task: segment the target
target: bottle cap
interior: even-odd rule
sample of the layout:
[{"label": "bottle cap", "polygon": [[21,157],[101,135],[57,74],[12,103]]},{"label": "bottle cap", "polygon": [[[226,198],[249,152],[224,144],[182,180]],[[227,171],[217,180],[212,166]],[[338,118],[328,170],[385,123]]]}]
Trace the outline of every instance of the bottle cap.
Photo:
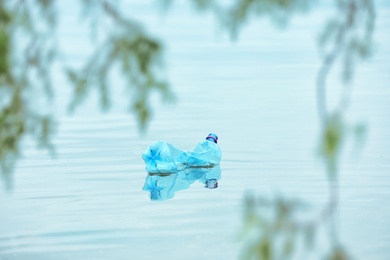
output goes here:
[{"label": "bottle cap", "polygon": [[218,136],[216,134],[212,133],[210,133],[206,138],[206,140],[213,141],[215,143],[217,143],[218,139]]},{"label": "bottle cap", "polygon": [[214,189],[218,188],[218,180],[216,179],[210,179],[208,180],[207,180],[205,184],[206,184],[205,187],[206,188],[210,189]]}]

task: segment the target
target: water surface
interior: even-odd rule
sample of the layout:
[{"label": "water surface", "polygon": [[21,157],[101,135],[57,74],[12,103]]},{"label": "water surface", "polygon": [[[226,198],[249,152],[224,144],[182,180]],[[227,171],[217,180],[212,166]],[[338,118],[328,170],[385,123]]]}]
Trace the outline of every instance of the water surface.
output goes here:
[{"label": "water surface", "polygon": [[[237,235],[242,223],[242,200],[246,191],[253,191],[260,195],[272,197],[280,194],[303,199],[311,205],[312,212],[320,209],[326,202],[328,195],[327,179],[321,162],[315,154],[319,131],[315,95],[315,74],[320,64],[314,37],[326,13],[320,11],[294,20],[286,31],[276,30],[265,21],[251,24],[245,29],[237,42],[231,42],[218,28],[211,17],[197,15],[184,5],[174,8],[168,16],[159,16],[156,10],[141,2],[135,8],[134,16],[145,22],[149,31],[158,35],[165,43],[167,72],[177,97],[177,104],[163,107],[156,96],[154,117],[146,134],[140,135],[133,117],[125,112],[123,101],[119,99],[111,113],[102,115],[96,110],[94,101],[89,102],[72,117],[61,111],[60,105],[70,100],[66,82],[58,78],[58,84],[64,86],[57,95],[60,126],[54,140],[57,150],[57,158],[53,159],[44,151],[38,151],[28,141],[24,145],[24,156],[17,166],[14,177],[14,189],[10,192],[2,191],[0,197],[0,259],[217,259],[236,259],[239,251]],[[356,153],[348,141],[341,161],[340,184],[340,207],[337,217],[341,240],[356,259],[387,259],[390,254],[390,210],[388,206],[390,178],[390,123],[389,119],[390,97],[390,53],[389,36],[385,33],[390,23],[389,8],[378,9],[376,40],[377,51],[373,59],[358,67],[355,77],[351,107],[347,113],[349,122],[363,121],[368,125],[369,133],[361,153]],[[174,198],[160,202],[150,201],[148,193],[142,191],[146,176],[141,154],[153,141],[162,140],[172,143],[184,150],[190,150],[211,131],[217,133],[222,154],[221,168],[222,174],[218,189],[205,189],[201,183],[193,183],[190,188],[176,193]],[[65,12],[64,38],[71,44],[64,49],[76,60],[82,57],[82,48],[75,48],[76,36],[83,35],[83,30],[71,30],[76,14]],[[329,82],[329,103],[336,103],[340,86],[338,74],[331,75]]]}]

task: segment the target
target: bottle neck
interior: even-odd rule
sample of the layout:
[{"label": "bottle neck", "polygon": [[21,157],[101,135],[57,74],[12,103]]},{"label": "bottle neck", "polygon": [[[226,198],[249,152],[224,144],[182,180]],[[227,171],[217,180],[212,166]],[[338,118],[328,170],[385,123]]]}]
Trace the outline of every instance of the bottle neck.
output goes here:
[{"label": "bottle neck", "polygon": [[209,137],[207,138],[206,139],[206,140],[211,142],[216,143],[214,139]]}]

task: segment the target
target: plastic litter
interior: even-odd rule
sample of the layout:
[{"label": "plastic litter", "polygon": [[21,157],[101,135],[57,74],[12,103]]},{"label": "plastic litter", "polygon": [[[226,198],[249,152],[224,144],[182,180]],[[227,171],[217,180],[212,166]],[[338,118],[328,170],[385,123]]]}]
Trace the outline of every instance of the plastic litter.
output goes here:
[{"label": "plastic litter", "polygon": [[170,199],[174,197],[176,192],[182,190],[188,189],[196,180],[198,180],[205,185],[205,188],[214,189],[218,187],[218,181],[221,177],[220,165],[216,165],[211,167],[202,167],[188,168],[171,174],[155,173],[149,173],[146,178],[143,190],[150,192],[150,199],[153,201],[161,201]]},{"label": "plastic litter", "polygon": [[150,173],[176,173],[191,167],[211,167],[219,164],[221,160],[221,151],[217,144],[218,138],[216,134],[210,133],[206,138],[206,140],[199,142],[196,146],[193,151],[184,151],[178,148],[173,145],[163,141],[159,141],[154,143],[147,148],[142,155],[142,157],[146,165],[146,170]]},{"label": "plastic litter", "polygon": [[163,141],[159,141],[154,143],[147,148],[142,155],[146,165],[146,171],[148,172],[143,189],[145,191],[150,191],[150,200],[165,200],[173,198],[176,191],[187,189],[196,181],[203,183],[205,188],[212,189],[218,188],[218,181],[221,177],[221,170],[219,164],[221,160],[221,151],[217,144],[218,138],[217,134],[210,133],[205,140],[198,143],[192,151],[184,151],[178,148],[173,145]]}]

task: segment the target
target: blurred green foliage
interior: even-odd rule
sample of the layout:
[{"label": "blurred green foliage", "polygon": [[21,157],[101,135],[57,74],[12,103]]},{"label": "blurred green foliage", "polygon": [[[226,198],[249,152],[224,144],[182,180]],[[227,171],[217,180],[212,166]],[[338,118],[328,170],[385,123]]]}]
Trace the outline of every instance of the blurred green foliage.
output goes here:
[{"label": "blurred green foliage", "polygon": [[[281,198],[277,198],[274,200],[268,200],[264,198],[255,198],[252,194],[248,194],[245,199],[244,204],[244,225],[239,235],[243,248],[240,259],[288,259],[292,254],[296,245],[298,236],[303,233],[308,229],[312,230],[310,225],[304,226],[294,219],[297,210],[305,208],[307,206],[296,200],[285,200]],[[268,210],[271,206],[273,211]],[[264,208],[268,214],[265,214]],[[307,244],[308,248],[311,245]]]},{"label": "blurred green foliage", "polygon": [[[258,197],[248,193],[244,200],[244,224],[239,234],[239,238],[242,248],[239,258],[249,260],[296,259],[298,254],[303,259],[350,259],[350,256],[337,238],[337,230],[334,230],[334,220],[333,216],[337,208],[337,191],[334,186],[328,204],[316,215],[312,216],[308,213],[309,205],[300,200],[279,196],[271,200],[262,196]],[[323,244],[326,240],[329,245],[328,253],[322,256],[314,250],[319,247],[323,249]],[[326,237],[317,238],[322,234],[319,229],[329,227],[332,235]],[[321,240],[321,245],[315,242]],[[308,215],[312,217],[301,217]]]},{"label": "blurred green foliage", "polygon": [[[359,60],[364,60],[370,57],[372,53],[372,35],[374,30],[375,20],[375,8],[373,0],[335,0],[335,6],[336,12],[334,16],[325,24],[324,28],[318,38],[320,49],[322,56],[323,62],[317,74],[317,100],[319,117],[324,122],[326,121],[329,113],[326,103],[326,79],[332,68],[339,59],[342,65],[341,75],[343,83],[347,86],[351,80],[355,67]],[[345,88],[346,95],[341,100],[337,109],[341,114],[347,109],[349,102],[349,97],[348,88]]]},{"label": "blurred green foliage", "polygon": [[[334,205],[329,204],[326,209],[319,215],[308,220],[303,220],[301,216],[305,213],[307,213],[308,205],[300,200],[292,199],[288,199],[281,197],[271,200],[262,197],[256,198],[253,194],[248,194],[244,201],[244,225],[240,234],[240,239],[243,247],[240,259],[250,260],[253,259],[260,260],[283,259],[289,259],[293,258],[296,251],[300,251],[300,256],[306,259],[320,259],[320,255],[315,255],[316,237],[319,232],[319,228],[331,219]],[[349,259],[348,255],[343,247],[330,241],[331,249],[325,259]]]},{"label": "blurred green foliage", "polygon": [[276,25],[280,27],[286,26],[291,16],[297,13],[302,13],[308,10],[311,6],[314,0],[237,0],[234,4],[225,14],[223,20],[225,24],[230,31],[231,35],[235,38],[239,32],[240,28],[244,25],[253,17],[267,17]]},{"label": "blurred green foliage", "polygon": [[[351,259],[351,257],[341,245],[333,216],[337,210],[338,200],[338,179],[340,159],[345,140],[350,136],[355,137],[356,143],[361,143],[366,132],[366,126],[362,124],[347,124],[344,119],[349,103],[351,93],[348,84],[352,79],[354,69],[358,61],[366,59],[372,54],[372,37],[375,21],[375,9],[373,0],[335,0],[336,15],[327,22],[319,38],[319,47],[324,61],[318,71],[316,85],[318,113],[321,125],[321,131],[319,141],[319,153],[324,163],[329,183],[329,201],[320,213],[318,217],[310,220],[300,221],[296,219],[294,213],[301,211],[301,207],[295,201],[282,198],[264,204],[265,198],[246,197],[244,205],[244,225],[241,237],[243,243],[241,259],[287,259],[293,257],[295,246],[299,241],[298,234],[303,234],[307,241],[313,241],[319,227],[324,226],[329,228],[329,240],[331,247],[328,254],[322,257],[331,260],[338,260]],[[339,59],[342,65],[341,79],[345,86],[344,92],[337,107],[332,109],[327,108],[326,93],[326,80],[331,70]],[[241,21],[245,21],[249,18],[247,7],[255,2],[270,4],[269,8],[280,8],[281,2],[285,3],[283,10],[292,15],[299,5],[299,10],[307,10],[310,1],[253,1],[238,1],[245,4],[238,9],[238,16]],[[286,20],[289,15],[282,15]],[[293,3],[298,5],[293,8]]]},{"label": "blurred green foliage", "polygon": [[[51,89],[49,67],[54,55],[52,47],[47,45],[47,39],[34,25],[32,16],[27,7],[21,3],[18,5],[15,3],[7,5],[3,0],[0,3],[0,166],[1,172],[8,185],[10,185],[10,173],[14,167],[14,163],[20,153],[20,142],[25,135],[30,135],[36,140],[38,145],[51,148],[49,140],[52,129],[52,120],[50,116],[42,114],[31,104],[27,101],[28,97],[33,91],[33,82],[39,77],[39,87],[43,88],[47,96],[51,96]],[[46,21],[51,26],[54,22],[54,9],[52,9],[51,1],[37,1],[36,7],[41,16],[41,19]],[[29,42],[20,50],[17,53],[14,47],[23,33],[29,33],[30,37]]]},{"label": "blurred green foliage", "polygon": [[320,145],[321,143],[320,153],[321,157],[325,160],[325,163],[329,177],[332,179],[336,177],[335,175],[337,171],[338,160],[340,152],[342,146],[345,133],[344,132],[344,127],[343,122],[339,114],[334,114],[327,120],[322,133],[321,140]]},{"label": "blurred green foliage", "polygon": [[[49,148],[54,153],[54,148],[50,143],[55,127],[55,122],[50,112],[51,101],[54,93],[52,78],[53,66],[58,64],[63,65],[65,74],[74,88],[73,98],[69,106],[71,112],[87,98],[92,89],[96,89],[100,95],[100,102],[102,109],[107,110],[111,105],[110,82],[110,74],[119,71],[122,75],[128,90],[129,100],[129,108],[137,117],[140,130],[144,130],[150,118],[152,109],[149,100],[150,95],[154,90],[160,93],[164,101],[172,101],[174,97],[169,85],[162,77],[163,73],[161,58],[163,50],[161,43],[146,34],[140,25],[121,13],[119,2],[114,0],[84,0],[77,3],[83,11],[83,18],[91,23],[91,40],[96,40],[93,33],[100,33],[103,37],[81,68],[68,67],[59,57],[61,53],[56,35],[56,28],[58,16],[57,2],[52,0],[21,0],[19,1],[0,1],[0,157],[1,173],[9,187],[11,183],[11,174],[15,162],[21,153],[20,147],[22,140],[26,137],[36,140],[39,147]],[[111,26],[103,26],[100,20],[106,20]]]},{"label": "blurred green foliage", "polygon": [[70,69],[67,70],[68,77],[75,87],[74,98],[70,105],[71,111],[83,100],[88,96],[89,90],[94,87],[98,88],[100,94],[101,106],[104,109],[108,109],[111,103],[109,89],[109,73],[115,68],[119,68],[125,80],[131,94],[129,98],[129,107],[137,116],[141,130],[144,130],[149,119],[150,119],[151,109],[148,99],[152,91],[159,91],[165,101],[172,101],[174,96],[170,89],[168,83],[158,78],[162,70],[161,62],[162,46],[158,41],[145,34],[141,27],[135,22],[120,13],[118,7],[108,1],[88,1],[84,0],[84,8],[86,13],[94,16],[97,8],[110,19],[115,26],[115,30],[101,33],[106,37],[101,44],[97,47],[94,53],[83,68],[79,71]]}]

